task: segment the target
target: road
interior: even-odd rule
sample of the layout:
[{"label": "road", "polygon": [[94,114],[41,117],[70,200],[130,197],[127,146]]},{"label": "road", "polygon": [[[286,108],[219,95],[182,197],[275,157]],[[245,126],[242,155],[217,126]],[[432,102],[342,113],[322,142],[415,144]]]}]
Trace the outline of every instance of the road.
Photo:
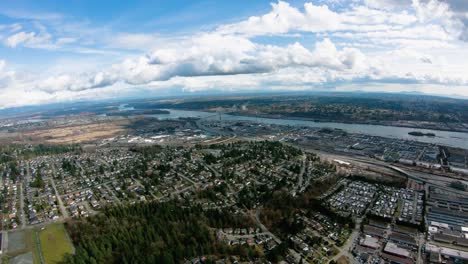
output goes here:
[{"label": "road", "polygon": [[196,186],[199,184],[194,181],[185,176],[180,173],[178,173],[177,176],[178,176],[192,184],[192,185]]},{"label": "road", "polygon": [[[140,187],[145,188],[144,186],[139,180],[132,177],[133,181],[134,179],[135,181]],[[158,198],[157,196],[156,198],[156,196],[151,190],[149,193],[156,201]]]},{"label": "road", "polygon": [[86,201],[85,201],[81,203],[91,215],[96,215],[98,212],[94,210],[94,209],[90,207],[89,203]]},{"label": "road", "polygon": [[266,235],[270,235],[269,233],[265,233],[263,232],[252,234],[240,235],[228,234],[223,232],[224,235],[227,239],[232,241],[233,240],[247,238],[253,238],[257,236]]},{"label": "road", "polygon": [[26,219],[24,211],[24,189],[23,182],[20,182],[19,186],[20,190],[20,211],[19,209],[20,213],[21,223],[21,228],[27,227],[26,226]]},{"label": "road", "polygon": [[210,165],[209,165],[205,163],[203,165],[208,169],[215,174],[215,176],[219,178],[220,177],[221,177],[220,173]]},{"label": "road", "polygon": [[[178,190],[176,190],[169,194],[171,196],[169,197],[174,197],[179,194],[182,193],[183,193],[195,187],[193,186],[189,186]],[[157,199],[160,200],[166,197],[162,197]]]},{"label": "road", "polygon": [[235,140],[237,137],[236,135],[232,135],[234,136],[228,138],[222,139],[224,137],[219,137],[212,139],[207,140],[202,142],[202,143],[200,144],[205,145],[222,144],[227,142]]},{"label": "road", "polygon": [[458,190],[447,186],[442,183],[431,180],[430,178],[434,177],[438,177],[436,176],[431,174],[420,172],[413,171],[409,171],[406,169],[404,169],[395,165],[386,165],[386,167],[393,169],[398,172],[406,176],[410,179],[418,181],[426,184],[429,186],[433,186],[445,191],[458,194],[461,195],[467,195],[468,193],[467,191]]},{"label": "road", "polygon": [[[274,241],[278,244],[281,244],[281,240],[266,228],[261,222],[259,218],[259,215],[260,211],[258,210],[256,210],[254,215],[253,216],[255,217],[253,217],[262,231],[264,233],[272,237]],[[302,260],[302,256],[297,252],[295,250],[289,249],[289,253],[295,258],[298,263]],[[252,215],[250,211],[249,210],[249,214]]]},{"label": "road", "polygon": [[212,134],[216,135],[225,136],[229,136],[236,137],[236,135],[234,132],[230,132],[222,130],[213,129],[205,126],[203,123],[203,121],[209,118],[216,117],[217,115],[218,114],[214,114],[213,116],[206,117],[202,119],[197,120],[196,123],[197,127],[201,130],[206,131]]},{"label": "road", "polygon": [[[50,181],[55,193],[62,215],[63,218],[65,219],[69,217],[66,209],[61,198],[60,194],[57,189],[56,186],[55,182],[52,175],[52,177],[50,177]],[[56,175],[56,171],[55,164],[52,164],[53,175]]]},{"label": "road", "polygon": [[53,178],[50,178],[50,181],[53,188],[59,205],[63,218],[68,218],[68,213],[64,205],[60,195],[56,187],[55,182]]},{"label": "road", "polygon": [[281,243],[281,240],[268,230],[261,222],[259,218],[259,215],[260,211],[258,210],[256,210],[254,216],[255,221],[256,221],[258,226],[259,226],[263,233],[265,233],[269,235],[279,244]]},{"label": "road", "polygon": [[25,228],[27,224],[27,222],[24,207],[24,189],[27,187],[22,185],[29,183],[28,182],[31,177],[30,170],[30,166],[29,162],[25,162],[26,164],[26,174],[25,176],[26,178],[27,179],[23,178],[21,183],[20,184],[20,208],[21,224],[21,228]]},{"label": "road", "polygon": [[425,238],[425,234],[419,234],[418,241],[418,252],[416,264],[423,264],[422,251],[422,247],[425,243],[426,242]]},{"label": "road", "polygon": [[300,171],[298,175],[298,183],[296,187],[296,192],[299,192],[303,189],[301,188],[303,185],[303,176],[305,172],[306,166],[306,160],[307,156],[305,154],[301,156],[302,161]]},{"label": "road", "polygon": [[[439,178],[444,176],[417,171],[417,167],[411,168],[397,164],[391,164],[387,162],[382,161],[366,157],[354,156],[350,156],[338,154],[333,154],[321,151],[311,150],[313,152],[319,155],[323,159],[331,161],[336,160],[336,159],[351,163],[352,165],[369,169],[370,168],[374,168],[378,171],[382,171],[382,173],[397,175],[423,183],[450,192],[462,195],[467,195],[468,192],[454,189],[447,186],[446,182],[435,181],[431,179]],[[447,179],[453,179],[448,177],[444,177]],[[309,151],[307,148],[303,150]]]},{"label": "road", "polygon": [[356,221],[356,225],[347,241],[346,242],[341,248],[339,253],[335,256],[334,256],[333,260],[337,261],[341,256],[346,256],[351,262],[353,259],[353,257],[351,253],[354,243],[358,237],[359,236],[362,219],[358,218]]},{"label": "road", "polygon": [[113,197],[115,201],[119,204],[122,204],[121,200],[120,200],[110,188],[107,184],[103,184],[103,185]]},{"label": "road", "polygon": [[56,220],[51,220],[47,221],[32,225],[28,225],[24,228],[13,229],[8,231],[9,232],[19,232],[24,230],[33,229],[39,228],[42,227],[49,225],[53,223],[64,223],[65,221],[66,220],[60,218]]}]

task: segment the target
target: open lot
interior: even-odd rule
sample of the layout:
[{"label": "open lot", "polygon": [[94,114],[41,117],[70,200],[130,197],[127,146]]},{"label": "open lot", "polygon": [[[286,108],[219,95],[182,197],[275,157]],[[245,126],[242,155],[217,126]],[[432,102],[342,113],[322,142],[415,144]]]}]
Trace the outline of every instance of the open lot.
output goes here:
[{"label": "open lot", "polygon": [[67,236],[63,224],[53,224],[48,226],[43,230],[39,231],[39,237],[41,245],[42,255],[43,253],[44,261],[49,264],[57,263],[62,260],[63,256],[67,253],[73,253],[73,249],[72,245]]},{"label": "open lot", "polygon": [[338,264],[347,264],[351,263],[349,259],[347,259],[349,258],[345,256],[341,256],[337,261]]},{"label": "open lot", "polygon": [[61,127],[34,131],[28,132],[25,133],[25,137],[29,137],[34,140],[45,141],[51,143],[74,143],[87,142],[95,140],[114,136],[119,134],[125,131],[124,126],[128,124],[128,121],[122,119],[122,121],[103,123],[98,123],[82,125]]},{"label": "open lot", "polygon": [[4,259],[9,261],[5,263],[14,263],[18,264],[29,263],[40,263],[37,248],[35,232],[31,229],[28,230],[10,232],[8,235],[8,252]]},{"label": "open lot", "polygon": [[8,252],[14,252],[19,251],[25,249],[26,245],[25,232],[10,232],[8,238]]},{"label": "open lot", "polygon": [[29,264],[36,263],[34,260],[32,252],[28,252],[23,254],[22,254],[12,258],[9,260],[9,264]]}]

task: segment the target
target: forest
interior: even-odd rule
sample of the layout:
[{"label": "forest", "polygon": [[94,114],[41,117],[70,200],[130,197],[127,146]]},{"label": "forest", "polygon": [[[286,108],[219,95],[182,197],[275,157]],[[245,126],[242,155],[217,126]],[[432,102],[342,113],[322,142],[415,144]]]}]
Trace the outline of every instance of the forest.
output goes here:
[{"label": "forest", "polygon": [[229,227],[247,227],[250,222],[243,217],[234,215],[228,211],[210,210],[205,210],[197,206],[188,206],[175,201],[166,203],[141,203],[128,206],[110,207],[104,209],[102,213],[87,219],[72,220],[65,224],[76,249],[75,254],[66,256],[62,263],[178,263],[196,258],[206,258],[206,263],[229,256],[236,256],[241,259],[254,259],[259,257],[261,252],[252,247],[246,246],[229,246],[216,238],[215,229]]}]

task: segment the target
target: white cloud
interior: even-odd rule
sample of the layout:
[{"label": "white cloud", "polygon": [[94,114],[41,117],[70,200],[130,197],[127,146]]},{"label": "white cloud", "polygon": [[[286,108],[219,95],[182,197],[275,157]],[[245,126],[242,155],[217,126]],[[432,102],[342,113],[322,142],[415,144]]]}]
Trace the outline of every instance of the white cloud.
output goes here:
[{"label": "white cloud", "polygon": [[436,23],[443,27],[448,33],[454,36],[460,37],[463,31],[464,27],[463,23],[456,17],[455,13],[451,10],[449,4],[435,0],[430,0],[429,2],[425,3],[418,0],[414,0],[412,5],[415,10],[420,23]]},{"label": "white cloud", "polygon": [[159,44],[161,44],[164,40],[153,34],[136,33],[120,33],[110,39],[108,45],[112,47],[116,47],[124,49],[137,50],[144,50],[146,51],[152,49]]},{"label": "white cloud", "polygon": [[411,4],[411,0],[364,0],[364,3],[368,6],[372,8],[388,10],[391,10],[397,8],[402,8],[407,6]]},{"label": "white cloud", "polygon": [[31,12],[24,10],[12,10],[8,9],[0,8],[0,14],[1,14],[8,17],[16,19],[26,19],[40,21],[55,20],[59,20],[63,18],[64,17],[60,14],[56,13],[52,13],[36,12],[38,11]]},{"label": "white cloud", "polygon": [[110,69],[94,74],[72,75],[62,75],[48,78],[38,84],[38,89],[51,93],[61,90],[77,91],[104,87],[119,82],[123,82],[134,85],[139,85],[157,81],[166,81],[176,77],[212,76],[217,75],[223,76],[230,75],[262,73],[267,73],[291,67],[321,68],[332,71],[357,72],[366,70],[368,66],[365,56],[358,49],[346,48],[339,50],[328,38],[316,43],[315,49],[310,51],[297,42],[286,47],[255,44],[247,39],[242,37],[225,36],[217,34],[202,34],[174,47],[159,49],[147,56],[143,56],[133,59],[128,59],[119,64],[113,65]]},{"label": "white cloud", "polygon": [[76,38],[66,37],[61,37],[63,38],[58,38],[56,43],[58,44],[56,45],[60,45],[73,43],[77,41],[77,39]]},{"label": "white cloud", "polygon": [[[19,97],[17,104],[35,103],[62,100],[69,98],[88,98],[120,95],[143,86],[149,89],[171,89],[178,88],[188,91],[221,89],[230,90],[257,89],[304,89],[361,85],[380,86],[390,90],[391,85],[405,84],[413,90],[423,84],[430,86],[455,86],[454,90],[468,96],[468,91],[460,88],[468,86],[466,74],[468,67],[468,43],[459,40],[467,30],[459,13],[452,10],[451,4],[433,0],[385,0],[379,1],[367,0],[357,1],[351,0],[352,4],[343,8],[330,8],[325,4],[306,3],[301,7],[295,7],[283,1],[273,3],[269,12],[234,23],[218,26],[210,31],[174,36],[148,32],[136,33],[113,32],[107,28],[94,28],[89,25],[66,25],[54,28],[47,24],[32,23],[32,28],[24,25],[12,26],[13,32],[4,27],[7,36],[2,39],[9,48],[21,47],[54,49],[79,53],[113,57],[112,62],[93,67],[66,66],[22,77],[6,66],[4,61],[0,61],[0,88],[5,97],[0,99],[0,105],[5,106],[6,98]],[[279,36],[289,36],[281,39],[281,45],[275,43]],[[271,41],[259,40],[258,36],[265,36]],[[28,101],[27,96],[36,97]],[[70,64],[74,64],[73,59],[69,59]]]},{"label": "white cloud", "polygon": [[382,28],[387,28],[391,26],[408,25],[417,21],[417,17],[406,10],[401,10],[392,12],[370,8],[363,6],[355,6],[350,9],[340,13],[330,10],[327,5],[315,5],[312,3],[305,3],[302,10],[292,6],[285,2],[280,1],[272,4],[272,11],[262,16],[253,16],[242,22],[220,26],[217,31],[224,34],[239,34],[252,36],[259,35],[270,35],[285,34],[291,31],[314,32],[314,33],[346,30],[359,31],[377,30]]},{"label": "white cloud", "polygon": [[336,13],[330,10],[327,5],[316,6],[311,3],[304,4],[304,12],[302,12],[288,3],[280,0],[278,3],[272,3],[272,11],[262,16],[253,16],[246,20],[239,23],[221,26],[218,30],[220,33],[227,34],[263,35],[270,34],[283,34],[291,31],[298,30],[312,32],[319,32],[339,29],[341,22],[341,17]]},{"label": "white cloud", "polygon": [[22,44],[26,42],[28,42],[34,39],[36,34],[33,32],[25,33],[27,32],[20,32],[13,35],[12,35],[6,39],[5,43],[7,46],[15,48],[16,47],[20,44]]},{"label": "white cloud", "polygon": [[15,23],[11,25],[10,26],[10,32],[14,32],[13,33],[21,30],[22,29],[22,25],[19,23]]},{"label": "white cloud", "polygon": [[10,71],[7,67],[7,64],[5,60],[0,60],[0,91],[8,87],[14,82],[16,75],[15,71],[11,70]]},{"label": "white cloud", "polygon": [[42,24],[35,22],[34,25],[37,31],[31,31],[29,32],[25,31],[21,31],[13,34],[6,38],[4,42],[6,46],[13,48],[20,46],[30,47],[35,48],[45,48],[49,49],[55,47],[55,45],[52,41],[52,36]]}]

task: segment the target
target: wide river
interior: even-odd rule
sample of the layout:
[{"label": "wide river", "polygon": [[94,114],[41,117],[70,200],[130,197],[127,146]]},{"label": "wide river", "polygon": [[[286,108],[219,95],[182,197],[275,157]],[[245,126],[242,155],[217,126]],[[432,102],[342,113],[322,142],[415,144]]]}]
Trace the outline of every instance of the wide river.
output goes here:
[{"label": "wide river", "polygon": [[[224,120],[243,121],[248,121],[265,124],[283,125],[328,128],[335,128],[344,130],[350,133],[354,133],[391,138],[403,139],[435,144],[457,147],[468,149],[468,133],[443,131],[426,129],[418,129],[402,127],[376,125],[362,124],[355,124],[328,122],[317,122],[306,120],[276,119],[233,115],[225,114],[221,114],[221,118]],[[156,117],[162,119],[169,119],[186,118],[190,117],[194,118],[219,119],[219,115],[211,112],[166,109],[171,113],[167,114],[151,115],[152,117]],[[434,133],[436,137],[423,137],[412,136],[407,133],[412,131],[420,131],[424,133]]]}]

